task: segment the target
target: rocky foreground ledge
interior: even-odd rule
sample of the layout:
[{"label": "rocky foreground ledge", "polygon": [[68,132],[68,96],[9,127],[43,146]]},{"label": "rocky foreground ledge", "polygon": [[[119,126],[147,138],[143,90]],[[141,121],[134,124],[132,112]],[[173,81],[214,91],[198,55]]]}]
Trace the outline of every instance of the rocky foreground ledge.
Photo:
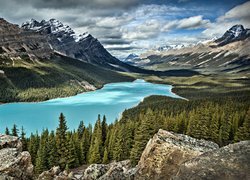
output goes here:
[{"label": "rocky foreground ledge", "polygon": [[[80,175],[65,171],[61,172],[59,167],[54,167],[48,171],[43,172],[37,179],[51,180],[53,179],[68,180],[72,179],[79,180],[137,180],[162,180],[167,179],[177,180],[200,179],[239,180],[250,179],[250,141],[244,141],[219,148],[218,145],[212,142],[203,140],[198,140],[185,135],[165,131],[160,129],[149,141],[136,167],[132,167],[129,160],[107,164],[92,164]],[[35,179],[33,175],[33,166],[28,152],[21,152],[21,143],[19,139],[15,137],[0,135],[0,180],[4,179],[22,180]]]}]

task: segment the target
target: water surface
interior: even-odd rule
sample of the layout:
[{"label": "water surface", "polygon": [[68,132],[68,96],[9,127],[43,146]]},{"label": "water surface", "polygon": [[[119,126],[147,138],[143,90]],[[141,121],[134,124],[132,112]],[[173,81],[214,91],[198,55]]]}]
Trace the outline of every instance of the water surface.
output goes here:
[{"label": "water surface", "polygon": [[143,80],[137,80],[133,82],[126,82],[106,84],[103,88],[95,91],[88,92],[65,98],[59,98],[37,103],[13,103],[0,105],[0,132],[4,131],[5,127],[11,128],[15,122],[20,129],[22,125],[28,134],[37,130],[41,132],[42,129],[47,128],[50,130],[55,130],[58,124],[58,118],[60,113],[63,112],[66,117],[68,128],[73,129],[78,127],[80,121],[83,120],[86,125],[90,123],[94,124],[97,118],[98,114],[104,115],[105,114],[107,118],[107,122],[110,123],[120,116],[123,111],[136,105],[146,97],[152,95],[163,95],[178,98],[180,97],[171,92],[172,86],[168,85],[156,84],[150,83]]}]

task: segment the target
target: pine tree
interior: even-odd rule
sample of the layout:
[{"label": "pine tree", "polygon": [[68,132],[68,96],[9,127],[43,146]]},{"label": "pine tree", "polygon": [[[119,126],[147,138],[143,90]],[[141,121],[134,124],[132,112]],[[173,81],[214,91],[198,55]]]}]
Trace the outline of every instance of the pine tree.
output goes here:
[{"label": "pine tree", "polygon": [[235,137],[235,141],[250,140],[250,107],[245,117],[245,119],[242,127],[239,128],[237,132]]},{"label": "pine tree", "polygon": [[147,117],[150,117],[152,113],[152,110],[150,109],[148,109],[145,115],[142,115],[142,120],[140,125],[136,131],[134,140],[134,144],[130,154],[130,157],[132,165],[136,165],[139,160],[140,156],[146,145],[151,136],[154,134],[154,130],[152,127],[152,121]]},{"label": "pine tree", "polygon": [[67,146],[68,150],[66,156],[66,165],[68,165],[68,168],[71,168],[79,166],[79,161],[77,157],[76,146],[75,148],[74,141],[72,135],[68,133],[67,136],[67,142],[68,142]]},{"label": "pine tree", "polygon": [[5,132],[6,135],[10,135],[10,133],[8,127],[6,127]]},{"label": "pine tree", "polygon": [[48,150],[47,148],[48,152],[48,164],[49,168],[54,167],[52,166],[57,166],[58,164],[58,156],[56,144],[56,140],[55,138],[54,131],[51,131],[51,132],[48,138],[48,148],[47,146]]},{"label": "pine tree", "polygon": [[12,134],[10,135],[14,136],[18,136],[19,130],[18,131],[17,126],[18,125],[14,124],[12,130]]},{"label": "pine tree", "polygon": [[80,163],[83,164],[83,163],[87,163],[88,152],[90,147],[91,136],[92,128],[90,124],[88,127],[88,128],[85,129],[83,135],[81,139],[81,148],[82,156],[81,154],[82,160]]},{"label": "pine tree", "polygon": [[48,164],[47,160],[48,154],[47,148],[48,138],[48,130],[44,130],[46,131],[43,131],[41,137],[39,147],[37,154],[36,162],[35,166],[35,170],[36,174],[39,174],[48,169]]},{"label": "pine tree", "polygon": [[106,122],[106,117],[104,114],[102,124],[102,137],[103,147],[106,139],[108,126]]},{"label": "pine tree", "polygon": [[228,116],[226,116],[224,112],[223,112],[221,116],[220,123],[221,121],[221,124],[219,132],[219,145],[222,146],[226,144],[227,144],[227,143],[229,139],[230,131],[231,123],[232,122],[228,121]]},{"label": "pine tree", "polygon": [[59,119],[59,125],[56,131],[56,138],[57,150],[59,157],[59,164],[62,169],[64,169],[66,166],[67,161],[66,157],[68,152],[68,149],[66,136],[67,128],[68,130],[66,123],[65,117],[61,112]]},{"label": "pine tree", "polygon": [[83,120],[82,122],[81,120],[77,130],[79,138],[81,139],[83,135],[85,128]]},{"label": "pine tree", "polygon": [[25,136],[26,135],[24,129],[22,125],[21,130],[21,137],[22,147],[23,151],[27,151],[28,149],[27,140]]},{"label": "pine tree", "polygon": [[32,164],[36,164],[37,152],[39,147],[40,139],[38,135],[38,132],[36,132],[36,135],[35,135],[31,133],[31,134],[28,146],[28,150],[32,158],[31,157],[32,161]]},{"label": "pine tree", "polygon": [[109,162],[108,153],[108,151],[106,147],[104,153],[104,154],[102,162],[103,164],[107,164]]},{"label": "pine tree", "polygon": [[91,141],[90,149],[89,150],[89,162],[92,163],[101,163],[102,159],[103,149],[102,143],[103,145],[102,138],[102,128],[101,124],[100,115],[98,115],[98,118],[95,125],[94,130]]}]

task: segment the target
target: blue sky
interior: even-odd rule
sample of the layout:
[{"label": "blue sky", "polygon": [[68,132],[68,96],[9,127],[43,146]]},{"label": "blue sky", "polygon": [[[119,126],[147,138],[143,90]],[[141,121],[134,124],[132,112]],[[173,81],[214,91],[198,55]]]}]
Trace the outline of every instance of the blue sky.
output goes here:
[{"label": "blue sky", "polygon": [[9,1],[0,0],[0,4],[1,10],[0,15],[11,22],[20,24],[32,18],[39,20],[55,18],[70,26],[79,34],[88,32],[100,40],[103,45],[114,55],[121,59],[131,53],[140,53],[152,48],[164,45],[179,44],[190,44],[212,38],[216,36],[221,36],[227,29],[236,24],[242,24],[246,27],[250,28],[250,1],[240,0],[7,0]]}]

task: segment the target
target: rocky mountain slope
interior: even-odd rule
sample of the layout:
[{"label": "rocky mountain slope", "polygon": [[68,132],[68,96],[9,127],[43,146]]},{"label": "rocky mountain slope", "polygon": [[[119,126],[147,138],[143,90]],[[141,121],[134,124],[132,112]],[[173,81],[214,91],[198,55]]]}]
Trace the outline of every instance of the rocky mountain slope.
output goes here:
[{"label": "rocky mountain slope", "polygon": [[20,26],[13,24],[12,24],[8,22],[2,18],[0,18],[0,57],[8,56],[11,57],[27,57],[31,59],[34,59],[35,57],[44,58],[49,58],[53,51],[50,46],[48,42],[44,36],[34,32],[28,32],[18,27]]},{"label": "rocky mountain slope", "polygon": [[33,19],[22,24],[22,29],[29,31],[34,31],[46,36],[48,39],[48,41],[53,49],[63,54],[72,58],[78,59],[96,65],[106,68],[119,71],[143,72],[143,70],[129,65],[120,61],[111,55],[102,45],[98,40],[91,35],[87,33],[82,34],[78,36],[69,26],[63,24],[59,21],[55,19],[51,19],[47,21],[43,20],[39,22]]},{"label": "rocky mountain slope", "polygon": [[[59,179],[70,180],[74,179],[85,180],[108,180],[112,179],[114,180],[129,179],[127,180],[167,179],[181,180],[188,179],[205,179],[236,180],[240,179],[244,180],[250,177],[249,172],[250,162],[249,158],[250,152],[250,141],[244,141],[219,148],[217,144],[208,141],[195,139],[185,135],[168,132],[160,129],[158,133],[154,135],[152,139],[150,139],[136,167],[132,167],[129,160],[118,162],[114,162],[110,164],[93,164],[88,167],[83,174],[79,174],[76,172],[61,171],[59,167],[54,167],[48,171],[46,171],[39,175],[38,179],[44,179],[48,180]],[[33,166],[31,163],[29,152],[21,152],[22,145],[19,139],[15,137],[3,135],[0,135],[0,179],[11,179],[16,180],[25,179],[36,179],[33,173]]]},{"label": "rocky mountain slope", "polygon": [[60,96],[66,96],[73,95],[80,92],[92,90],[102,87],[104,84],[112,82],[129,81],[134,79],[122,74],[108,69],[104,67],[95,65],[89,62],[81,61],[69,57],[60,52],[54,50],[50,43],[50,40],[43,34],[33,31],[23,29],[0,18],[0,102],[27,101],[39,101],[54,98]]},{"label": "rocky mountain slope", "polygon": [[183,68],[196,70],[201,72],[216,73],[220,72],[241,73],[250,73],[250,53],[249,49],[250,43],[250,30],[245,28],[241,25],[235,25],[226,32],[222,37],[215,40],[209,41],[192,46],[180,48],[168,49],[165,51],[156,51],[152,50],[145,53],[141,55],[139,61],[138,59],[132,64],[148,69],[161,70],[176,69]]}]

